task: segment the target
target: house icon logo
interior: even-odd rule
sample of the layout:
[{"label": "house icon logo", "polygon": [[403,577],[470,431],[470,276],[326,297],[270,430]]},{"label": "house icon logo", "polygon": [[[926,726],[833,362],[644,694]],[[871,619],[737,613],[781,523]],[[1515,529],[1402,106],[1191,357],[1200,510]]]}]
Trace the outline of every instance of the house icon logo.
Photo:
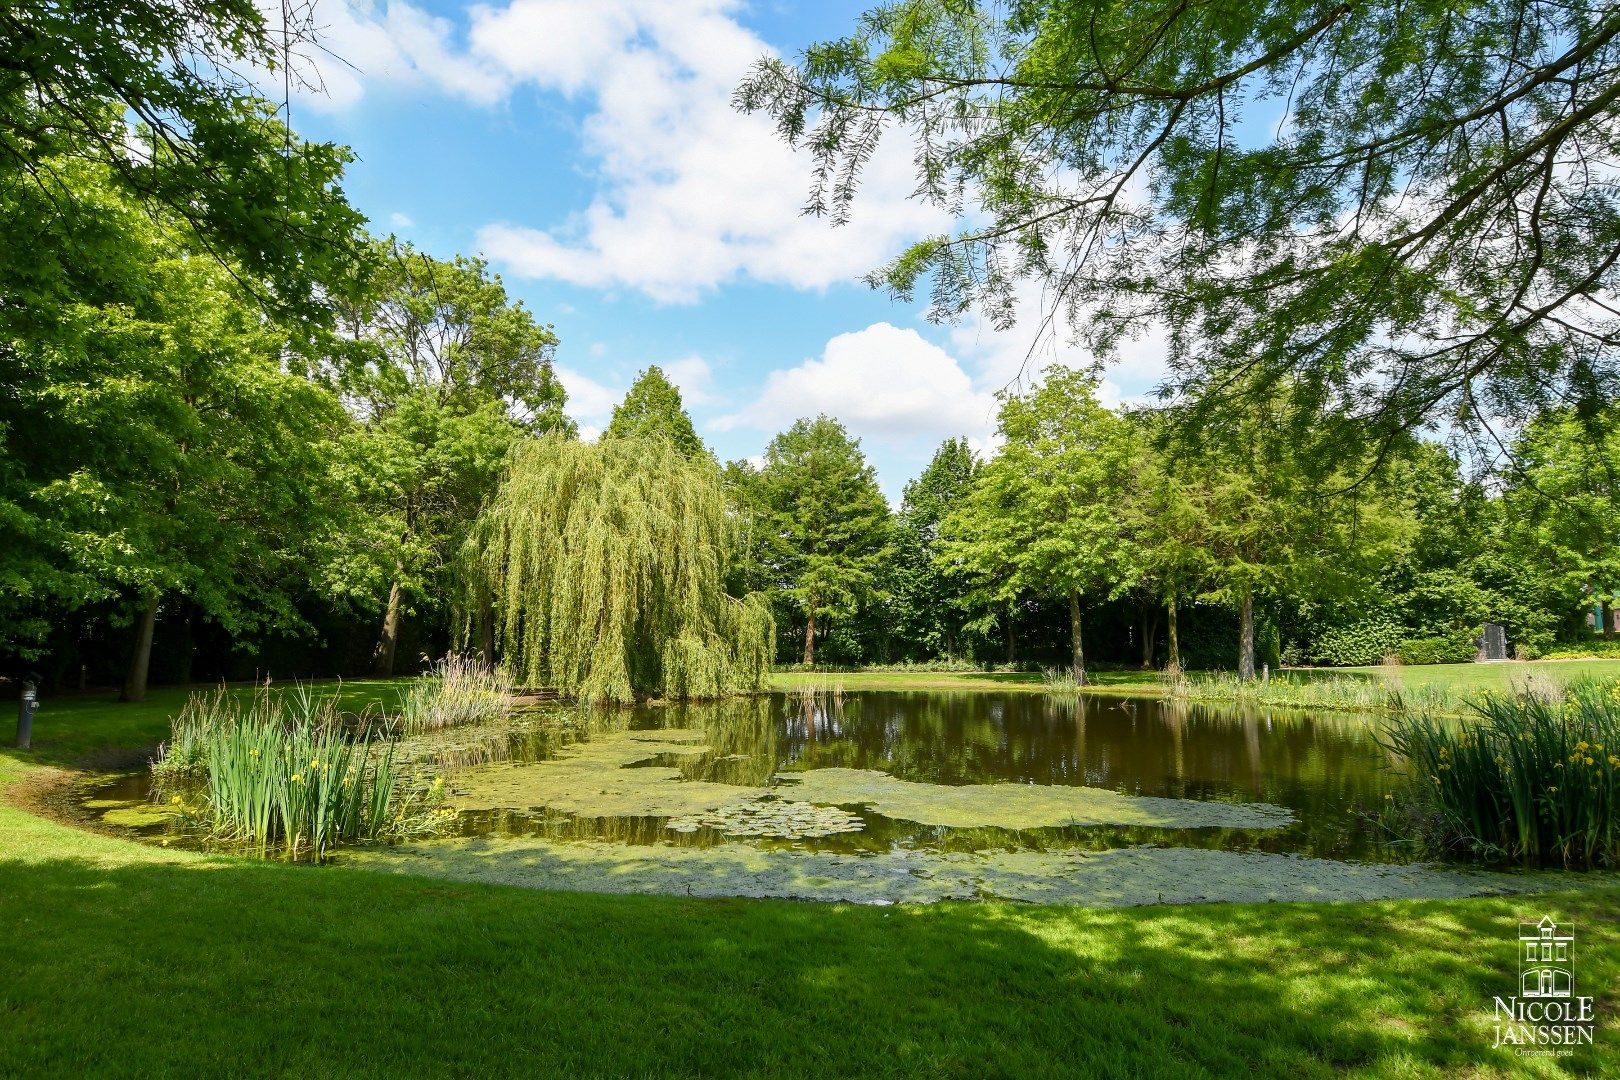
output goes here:
[{"label": "house icon logo", "polygon": [[1533,999],[1566,998],[1572,997],[1571,951],[1573,935],[1567,931],[1561,933],[1556,923],[1545,915],[1538,923],[1520,923],[1519,941],[1520,971],[1520,997]]}]

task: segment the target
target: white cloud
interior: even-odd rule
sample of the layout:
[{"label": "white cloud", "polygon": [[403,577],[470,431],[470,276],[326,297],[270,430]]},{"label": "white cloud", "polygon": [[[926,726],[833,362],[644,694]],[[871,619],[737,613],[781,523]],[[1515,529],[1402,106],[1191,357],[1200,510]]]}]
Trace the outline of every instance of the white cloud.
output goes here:
[{"label": "white cloud", "polygon": [[722,418],[714,425],[723,430],[743,426],[769,431],[781,430],[798,418],[825,413],[840,420],[856,436],[898,447],[930,449],[945,438],[964,435],[984,443],[994,426],[995,403],[991,394],[979,388],[955,358],[913,330],[879,322],[862,330],[830,338],[820,358],[809,358],[794,368],[772,371],[759,398],[742,411]]},{"label": "white cloud", "polygon": [[405,213],[395,212],[390,215],[390,223],[393,228],[406,229],[414,227],[415,223],[414,219]]},{"label": "white cloud", "polygon": [[[408,3],[392,0],[379,4],[369,0],[330,0],[315,7],[313,19],[317,43],[296,49],[293,69],[303,85],[297,104],[323,111],[340,111],[356,105],[373,86],[394,85],[412,89],[428,88],[481,105],[496,104],[510,92],[512,78],[489,58],[458,47],[454,24]],[[269,0],[259,0],[272,24],[278,26],[282,10]],[[261,72],[262,83],[272,86],[278,79]]]},{"label": "white cloud", "polygon": [[948,227],[946,214],[909,198],[917,182],[905,140],[889,140],[863,170],[863,191],[850,224],[841,228],[800,214],[811,178],[808,158],[785,147],[767,119],[734,112],[730,95],[752,64],[772,48],[737,21],[738,0],[513,0],[505,6],[474,5],[464,28],[399,0],[329,0],[318,9],[322,51],[306,49],[299,66],[325,93],[305,99],[324,111],[351,108],[374,86],[424,87],[480,105],[496,105],[524,84],[587,102],[579,131],[583,155],[596,172],[597,192],[589,204],[564,220],[491,222],[479,232],[479,247],[513,274],[599,288],[629,287],[662,302],[690,302],[725,283],[746,279],[813,290],[855,280],[896,253],[907,241]]},{"label": "white cloud", "polygon": [[582,432],[587,429],[586,424],[593,424],[598,427],[605,426],[611,416],[613,408],[622,400],[626,389],[604,384],[575,369],[558,365],[555,371],[567,394],[566,410],[570,416],[582,422]]},{"label": "white cloud", "polygon": [[713,371],[708,361],[699,355],[693,354],[659,365],[669,380],[680,390],[683,402],[689,409],[694,406],[710,406],[720,402],[714,387]]},{"label": "white cloud", "polygon": [[[1019,391],[1038,381],[1042,371],[1055,364],[1081,369],[1095,363],[1095,354],[1074,342],[1073,334],[1061,315],[1049,319],[1053,303],[1040,283],[1028,280],[1015,288],[1018,322],[1007,330],[998,330],[976,309],[950,330],[951,347],[965,361],[980,388],[993,392],[1005,389]],[[1118,343],[1116,354],[1109,359],[1099,391],[1100,399],[1109,406],[1144,401],[1168,373],[1165,328],[1155,327],[1141,337]]]}]

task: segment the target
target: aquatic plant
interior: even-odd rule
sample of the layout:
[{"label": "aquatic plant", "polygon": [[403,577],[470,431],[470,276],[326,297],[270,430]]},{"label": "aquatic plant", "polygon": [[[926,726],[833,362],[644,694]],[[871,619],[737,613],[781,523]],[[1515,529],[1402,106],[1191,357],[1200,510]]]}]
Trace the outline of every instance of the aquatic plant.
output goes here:
[{"label": "aquatic plant", "polygon": [[402,734],[413,735],[463,725],[498,721],[507,717],[511,709],[511,681],[503,669],[452,654],[435,663],[430,671],[414,680],[400,692],[397,725]]},{"label": "aquatic plant", "polygon": [[1041,672],[1044,691],[1049,694],[1074,695],[1081,693],[1082,685],[1071,668],[1042,667]]},{"label": "aquatic plant", "polygon": [[1475,716],[1460,723],[1447,723],[1424,711],[1404,712],[1386,726],[1386,746],[1409,763],[1408,806],[1394,808],[1419,825],[1423,840],[1439,852],[1540,866],[1584,867],[1620,864],[1620,683],[1582,681],[1553,697],[1542,688],[1526,688],[1507,695],[1489,695],[1473,707]]},{"label": "aquatic plant", "polygon": [[285,692],[260,686],[252,695],[234,695],[222,689],[192,696],[172,723],[172,737],[152,764],[155,795],[182,809],[189,820],[213,837],[266,855],[274,849],[292,859],[323,860],[333,845],[344,841],[422,835],[442,816],[433,808],[444,792],[442,778],[429,782],[418,792],[402,784],[394,766],[392,739],[370,716],[359,717],[351,729],[335,698],[300,686]]},{"label": "aquatic plant", "polygon": [[711,698],[761,687],[774,649],[774,623],[767,604],[757,595],[736,599],[724,591],[735,529],[718,472],[710,463],[686,460],[667,440],[624,437],[588,444],[550,436],[522,441],[512,451],[508,477],[479,519],[460,557],[468,617],[488,618],[517,679],[587,701],[628,702],[638,697]]}]

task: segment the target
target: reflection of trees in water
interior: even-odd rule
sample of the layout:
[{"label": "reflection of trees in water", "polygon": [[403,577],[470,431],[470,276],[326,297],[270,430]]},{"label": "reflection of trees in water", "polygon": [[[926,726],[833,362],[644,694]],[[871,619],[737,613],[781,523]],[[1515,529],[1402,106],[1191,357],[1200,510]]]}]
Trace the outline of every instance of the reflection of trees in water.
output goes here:
[{"label": "reflection of trees in water", "polygon": [[[1264,837],[1172,836],[1153,830],[1056,836],[1054,844],[1111,846],[1127,842],[1172,842],[1206,846],[1362,854],[1369,845],[1351,808],[1377,806],[1389,781],[1387,755],[1376,743],[1377,720],[1343,714],[1315,714],[1262,708],[1232,709],[1194,703],[1094,697],[1052,698],[1037,694],[889,693],[837,694],[764,695],[713,702],[591,712],[584,735],[628,727],[701,729],[711,750],[704,755],[671,755],[657,763],[677,768],[683,777],[751,787],[768,786],[775,772],[834,766],[882,771],[906,780],[947,784],[1006,782],[1096,786],[1138,795],[1270,802],[1294,808],[1302,823]],[[903,823],[881,823],[847,841],[847,847],[882,849],[891,843],[937,846],[947,839]],[[996,846],[990,834],[972,839],[952,830],[949,844]],[[575,823],[557,827],[606,839],[597,827]],[[658,825],[644,842],[675,840]],[[1024,846],[1030,837],[1002,835],[998,842]],[[566,736],[547,733],[553,747],[539,756],[549,756]]]}]

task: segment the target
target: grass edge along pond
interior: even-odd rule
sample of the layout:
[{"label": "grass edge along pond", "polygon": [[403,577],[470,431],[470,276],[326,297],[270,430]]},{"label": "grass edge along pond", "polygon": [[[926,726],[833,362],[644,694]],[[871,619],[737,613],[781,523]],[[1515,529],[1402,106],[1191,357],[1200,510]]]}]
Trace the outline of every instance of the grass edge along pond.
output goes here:
[{"label": "grass edge along pond", "polygon": [[[158,691],[144,707],[92,700],[49,702],[38,718],[36,752],[0,751],[0,969],[0,1034],[9,1073],[33,1077],[119,1074],[371,1076],[496,1074],[838,1076],[1254,1075],[1300,1077],[1596,1074],[1614,1068],[1619,1047],[1620,888],[1471,900],[1201,906],[1099,910],[982,903],[880,908],[790,902],[552,893],[166,850],[62,826],[15,806],[17,795],[88,753],[155,744],[181,695]],[[1581,950],[1578,979],[1600,994],[1597,1044],[1568,1059],[1522,1058],[1494,1045],[1490,1002],[1516,982],[1517,920],[1545,915],[1574,924]],[[380,686],[351,683],[343,692],[360,701]]]}]

